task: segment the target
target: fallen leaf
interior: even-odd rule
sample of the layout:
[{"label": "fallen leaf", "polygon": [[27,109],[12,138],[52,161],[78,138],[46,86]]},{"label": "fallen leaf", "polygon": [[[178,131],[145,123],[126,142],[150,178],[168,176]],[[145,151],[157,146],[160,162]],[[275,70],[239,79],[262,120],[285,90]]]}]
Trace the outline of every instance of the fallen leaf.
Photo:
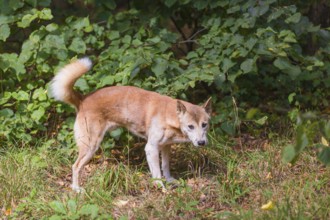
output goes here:
[{"label": "fallen leaf", "polygon": [[271,172],[269,172],[266,177],[266,179],[272,179],[272,177]]},{"label": "fallen leaf", "polygon": [[321,143],[325,146],[329,146],[329,144],[327,140],[322,136],[321,139]]},{"label": "fallen leaf", "polygon": [[7,208],[9,209],[5,210],[4,214],[6,215],[4,216],[8,216],[12,214],[12,209],[11,208]]},{"label": "fallen leaf", "polygon": [[270,201],[266,204],[262,205],[261,209],[264,210],[270,210],[274,209],[274,203],[271,201]]},{"label": "fallen leaf", "polygon": [[127,200],[119,200],[113,203],[115,206],[122,207],[128,204],[130,202]]}]

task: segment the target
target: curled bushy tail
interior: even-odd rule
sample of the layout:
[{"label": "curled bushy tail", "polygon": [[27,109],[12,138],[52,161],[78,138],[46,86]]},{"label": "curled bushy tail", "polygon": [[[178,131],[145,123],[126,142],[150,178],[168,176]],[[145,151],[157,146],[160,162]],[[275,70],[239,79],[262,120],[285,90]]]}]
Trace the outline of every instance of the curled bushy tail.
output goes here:
[{"label": "curled bushy tail", "polygon": [[91,60],[88,58],[82,58],[71,63],[67,65],[59,71],[56,75],[52,80],[50,86],[50,92],[54,99],[59,100],[72,105],[77,109],[78,109],[83,96],[79,93],[73,89],[73,87],[77,79],[79,78],[91,68],[92,64]]}]

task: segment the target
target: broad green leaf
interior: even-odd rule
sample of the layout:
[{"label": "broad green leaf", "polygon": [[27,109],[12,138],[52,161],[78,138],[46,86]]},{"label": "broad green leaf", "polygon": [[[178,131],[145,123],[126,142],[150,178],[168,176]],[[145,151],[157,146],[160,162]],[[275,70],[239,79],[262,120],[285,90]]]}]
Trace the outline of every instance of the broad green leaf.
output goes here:
[{"label": "broad green leaf", "polygon": [[238,45],[239,45],[243,44],[244,40],[244,37],[243,36],[239,34],[235,34],[231,40],[230,44],[229,46],[237,44]]},{"label": "broad green leaf", "polygon": [[54,23],[50,23],[52,24],[48,24],[46,27],[46,29],[48,32],[52,32],[58,29],[59,28],[58,24]]},{"label": "broad green leaf", "polygon": [[321,162],[327,166],[329,166],[330,164],[330,147],[324,147],[318,155],[318,157]]},{"label": "broad green leaf", "polygon": [[287,59],[279,58],[277,58],[274,62],[274,66],[275,66],[281,70],[285,73],[286,73],[291,76],[292,79],[295,79],[301,72],[301,70],[299,66],[292,65]]},{"label": "broad green leaf", "polygon": [[49,203],[50,206],[56,213],[65,214],[67,213],[66,209],[62,202],[57,201],[53,201]]},{"label": "broad green leaf", "polygon": [[252,37],[248,39],[244,44],[244,46],[250,50],[253,48],[258,41],[256,38]]},{"label": "broad green leaf", "polygon": [[236,132],[234,123],[230,121],[226,121],[227,122],[223,122],[221,125],[221,129],[227,133],[228,134],[232,136],[235,135]]},{"label": "broad green leaf", "polygon": [[164,59],[160,58],[157,58],[151,67],[151,69],[155,74],[157,77],[161,77],[163,75],[165,71],[168,67],[168,61]]},{"label": "broad green leaf", "polygon": [[249,120],[253,119],[256,114],[260,112],[261,111],[257,108],[250,108],[246,114],[246,119]]},{"label": "broad green leaf", "polygon": [[230,59],[226,58],[223,60],[222,68],[223,72],[226,72],[224,73],[229,72],[227,71],[237,63],[232,62]]},{"label": "broad green leaf", "polygon": [[189,60],[190,59],[197,58],[198,56],[198,54],[194,51],[190,51],[192,52],[189,52],[186,58]]},{"label": "broad green leaf", "polygon": [[328,140],[330,140],[330,121],[321,121],[319,125],[321,133],[322,133],[324,137]]},{"label": "broad green leaf", "polygon": [[296,93],[292,93],[288,96],[288,100],[290,104],[293,102],[294,98],[296,95]]},{"label": "broad green leaf", "polygon": [[29,40],[28,40],[23,43],[21,52],[19,56],[19,61],[22,63],[26,63],[31,57],[34,51],[38,45],[36,45],[33,41]]},{"label": "broad green leaf", "polygon": [[75,52],[79,54],[79,53],[81,54],[85,54],[86,49],[86,45],[84,41],[80,38],[77,37],[73,39],[71,45],[69,47],[70,50]]},{"label": "broad green leaf", "polygon": [[72,28],[78,30],[78,31],[83,29],[89,26],[90,26],[90,22],[88,17],[83,17],[85,18],[79,18],[75,21],[74,22],[70,22],[70,25],[72,25]]},{"label": "broad green leaf", "polygon": [[284,42],[291,43],[295,43],[297,42],[296,37],[296,36],[292,31],[288,30],[283,30],[279,33],[278,37],[283,38]]},{"label": "broad green leaf", "polygon": [[0,53],[0,68],[4,71],[8,71],[6,70],[10,69],[14,70],[19,81],[21,79],[19,75],[24,73],[26,72],[24,63],[21,62],[18,58],[17,54],[15,53],[9,53],[11,54],[6,53],[2,53],[1,55]]},{"label": "broad green leaf", "polygon": [[122,128],[118,128],[110,132],[111,137],[112,137],[117,140],[118,140],[123,132],[123,129]]},{"label": "broad green leaf", "polygon": [[228,80],[233,83],[235,83],[236,78],[242,74],[243,72],[240,70],[239,70],[235,72],[230,72],[230,74],[228,74]]},{"label": "broad green leaf", "polygon": [[135,47],[141,46],[143,44],[139,39],[135,39],[132,41],[132,45]]},{"label": "broad green leaf", "polygon": [[51,10],[49,8],[46,8],[42,9],[42,10],[38,12],[38,16],[40,19],[47,20],[51,20],[53,17],[52,13],[51,15]]},{"label": "broad green leaf", "polygon": [[12,92],[12,97],[16,99],[17,100],[21,101],[25,101],[29,100],[29,94],[26,92],[22,90],[21,91],[13,93]]},{"label": "broad green leaf", "polygon": [[288,145],[283,149],[282,154],[282,161],[285,163],[292,163],[295,159],[297,156],[297,152],[295,151],[295,147],[292,145]]},{"label": "broad green leaf", "polygon": [[8,24],[3,24],[1,25],[0,26],[0,40],[5,41],[6,41],[6,40],[10,35],[10,28]]},{"label": "broad green leaf", "polygon": [[0,105],[3,105],[8,102],[8,100],[12,97],[12,93],[10,92],[5,91],[4,93],[0,94]]},{"label": "broad green leaf", "polygon": [[0,117],[8,118],[14,115],[14,113],[11,109],[7,108],[3,108],[5,109],[1,109],[0,112]]},{"label": "broad green leaf", "polygon": [[101,84],[100,87],[109,86],[113,85],[115,80],[114,76],[113,75],[109,75],[107,76],[102,78]]},{"label": "broad green leaf", "polygon": [[32,97],[34,99],[38,99],[40,101],[45,101],[47,98],[47,91],[44,89],[42,88],[38,88],[40,89],[36,89],[33,94]]},{"label": "broad green leaf", "polygon": [[134,68],[131,72],[130,76],[130,80],[131,80],[137,76],[137,75],[140,71],[140,67],[138,66]]},{"label": "broad green leaf", "polygon": [[220,89],[221,89],[223,85],[223,83],[224,83],[226,79],[225,74],[219,73],[221,74],[216,74],[214,78],[214,82],[219,90]]},{"label": "broad green leaf", "polygon": [[255,120],[256,123],[260,125],[264,125],[266,122],[268,118],[268,116],[265,116],[259,119]]},{"label": "broad green leaf", "polygon": [[120,36],[119,31],[110,31],[110,32],[108,36],[109,39],[112,40],[118,39]]},{"label": "broad green leaf", "polygon": [[93,219],[96,218],[99,210],[98,206],[97,206],[93,204],[88,204],[84,205],[79,211],[79,214],[84,215],[90,216],[92,220]]},{"label": "broad green leaf", "polygon": [[255,7],[251,7],[249,10],[250,14],[254,17],[259,17],[266,13],[269,9],[269,5],[265,4],[261,4],[263,5],[259,4],[261,5]]},{"label": "broad green leaf", "polygon": [[126,35],[122,38],[122,42],[125,44],[130,44],[131,43],[131,39],[132,39],[130,35]]},{"label": "broad green leaf", "polygon": [[252,71],[253,70],[254,60],[252,59],[246,59],[240,66],[241,70],[243,70],[243,73],[248,73]]},{"label": "broad green leaf", "polygon": [[37,17],[38,19],[38,15],[37,10],[32,10],[32,13],[34,14],[27,14],[23,16],[21,21],[19,22],[17,22],[17,26],[20,27],[25,28],[30,26],[31,22],[35,20]]},{"label": "broad green leaf", "polygon": [[77,211],[77,204],[75,200],[70,199],[68,202],[68,205],[67,205],[70,212],[72,213],[76,213]]},{"label": "broad green leaf", "polygon": [[299,22],[301,17],[301,13],[299,12],[296,13],[289,17],[284,21],[287,23],[297,23]]},{"label": "broad green leaf", "polygon": [[[24,1],[18,0],[9,0],[9,7],[15,11],[20,8],[22,8],[24,5]],[[8,1],[7,2],[8,4]]]},{"label": "broad green leaf", "polygon": [[148,42],[155,44],[160,42],[161,41],[160,37],[157,36],[152,38],[147,39]]},{"label": "broad green leaf", "polygon": [[286,11],[281,8],[278,8],[274,9],[274,11],[268,16],[267,21],[268,23],[278,18],[283,14],[286,13],[284,12]]},{"label": "broad green leaf", "polygon": [[64,37],[65,36],[61,35],[49,34],[51,35],[47,35],[44,42],[44,47],[48,47],[46,48],[52,47],[58,49],[66,49],[66,40],[65,42]]},{"label": "broad green leaf", "polygon": [[38,109],[32,112],[31,117],[32,119],[38,122],[44,115],[45,113],[45,108],[40,106]]},{"label": "broad green leaf", "polygon": [[308,138],[306,133],[305,133],[303,125],[302,125],[297,128],[296,142],[295,147],[296,152],[299,153],[309,144]]},{"label": "broad green leaf", "polygon": [[75,86],[79,88],[80,91],[87,91],[89,90],[89,86],[87,82],[84,78],[79,78],[75,84]]},{"label": "broad green leaf", "polygon": [[240,5],[237,5],[232,7],[228,9],[227,10],[227,14],[232,14],[240,10]]}]

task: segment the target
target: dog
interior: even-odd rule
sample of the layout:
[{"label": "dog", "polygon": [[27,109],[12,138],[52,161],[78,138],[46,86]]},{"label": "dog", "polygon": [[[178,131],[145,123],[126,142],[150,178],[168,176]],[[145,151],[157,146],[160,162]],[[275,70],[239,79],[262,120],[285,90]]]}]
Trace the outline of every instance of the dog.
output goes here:
[{"label": "dog", "polygon": [[208,143],[207,134],[211,112],[211,97],[201,106],[195,105],[185,101],[180,100],[132,86],[113,86],[102,88],[87,95],[83,95],[74,90],[74,85],[78,78],[90,70],[92,66],[92,61],[86,57],[74,61],[66,65],[55,75],[50,84],[50,94],[55,99],[74,106],[77,112],[74,127],[74,134],[76,143],[78,147],[78,157],[72,167],[72,183],[71,188],[75,191],[79,193],[82,189],[79,184],[79,175],[84,166],[88,163],[98,149],[106,131],[110,131],[119,127],[124,127],[137,136],[147,140],[145,151],[148,164],[154,183],[155,184],[164,188],[160,166],[160,152],[161,154],[163,176],[167,182],[171,182],[175,180],[170,173],[169,164],[171,144],[190,142],[195,146],[203,146]]}]

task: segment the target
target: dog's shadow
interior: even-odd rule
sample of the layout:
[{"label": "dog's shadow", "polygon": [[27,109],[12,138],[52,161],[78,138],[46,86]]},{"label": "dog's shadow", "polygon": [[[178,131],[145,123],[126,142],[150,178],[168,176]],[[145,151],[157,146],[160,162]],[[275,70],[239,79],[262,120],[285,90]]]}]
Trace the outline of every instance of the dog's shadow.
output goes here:
[{"label": "dog's shadow", "polygon": [[[207,150],[203,148],[196,148],[189,144],[178,144],[176,145],[172,145],[171,151],[170,168],[172,176],[177,179],[181,179],[186,180],[186,179],[217,175],[221,172],[225,172],[226,165],[213,160],[212,153]],[[144,149],[146,142],[140,140],[129,146],[121,146],[116,144],[114,147],[106,151],[102,148],[95,154],[98,155],[103,154],[105,160],[112,164],[121,163],[125,165],[133,166],[137,169],[148,174],[149,170]]]}]

